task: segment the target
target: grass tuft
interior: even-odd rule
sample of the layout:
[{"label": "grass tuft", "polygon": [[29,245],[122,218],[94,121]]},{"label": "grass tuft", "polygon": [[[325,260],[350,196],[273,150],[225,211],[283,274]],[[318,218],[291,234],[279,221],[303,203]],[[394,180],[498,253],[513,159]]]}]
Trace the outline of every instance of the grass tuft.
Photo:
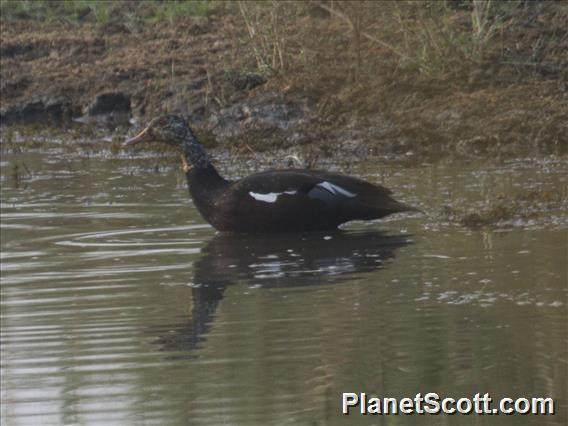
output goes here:
[{"label": "grass tuft", "polygon": [[176,0],[162,1],[158,0],[128,1],[90,0],[0,0],[1,12],[2,19],[14,20],[29,19],[46,22],[63,21],[74,23],[80,23],[90,21],[103,25],[113,20],[129,20],[132,16],[141,17],[153,22],[167,21],[172,23],[179,18],[208,16],[215,8],[218,2],[203,0],[194,0],[188,1]]}]

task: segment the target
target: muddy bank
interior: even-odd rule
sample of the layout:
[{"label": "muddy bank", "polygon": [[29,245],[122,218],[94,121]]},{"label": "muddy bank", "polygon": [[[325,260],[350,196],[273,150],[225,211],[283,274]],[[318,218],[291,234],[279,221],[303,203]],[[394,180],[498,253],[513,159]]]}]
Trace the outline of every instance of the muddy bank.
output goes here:
[{"label": "muddy bank", "polygon": [[[560,54],[547,59],[552,65],[532,68],[484,63],[459,80],[454,77],[418,78],[412,74],[391,69],[387,60],[373,75],[371,64],[365,74],[354,77],[351,71],[353,58],[342,54],[346,40],[334,40],[333,49],[327,45],[310,68],[292,68],[278,72],[260,72],[250,54],[251,46],[246,44],[246,31],[239,16],[226,10],[217,10],[208,16],[164,22],[110,20],[104,24],[86,21],[79,24],[62,21],[39,22],[29,18],[2,20],[0,115],[3,127],[21,123],[46,124],[59,126],[94,125],[122,135],[132,126],[137,127],[156,114],[170,112],[186,115],[209,146],[255,151],[306,149],[318,157],[334,156],[339,152],[354,156],[390,155],[422,158],[453,157],[493,157],[565,155],[568,147],[568,83],[562,65],[568,63]],[[526,36],[517,40],[525,51],[550,40],[538,33],[546,30],[553,34],[558,45],[545,51],[556,52],[568,43],[559,23],[566,10],[554,8],[553,13],[546,10],[527,24]],[[337,31],[331,16],[310,15],[303,18],[301,25],[319,24],[321,31]]]}]

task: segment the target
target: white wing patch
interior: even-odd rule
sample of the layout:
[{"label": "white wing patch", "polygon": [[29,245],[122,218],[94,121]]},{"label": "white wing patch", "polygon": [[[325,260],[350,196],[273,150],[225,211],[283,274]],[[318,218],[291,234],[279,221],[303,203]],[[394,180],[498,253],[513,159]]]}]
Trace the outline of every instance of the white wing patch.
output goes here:
[{"label": "white wing patch", "polygon": [[269,203],[273,203],[277,201],[278,197],[283,194],[289,195],[293,195],[297,193],[297,191],[295,190],[289,190],[284,192],[278,193],[272,192],[263,194],[261,193],[249,192],[249,195],[255,199],[256,200]]},{"label": "white wing patch", "polygon": [[329,192],[335,195],[342,195],[351,198],[356,196],[357,194],[351,192],[346,190],[345,189],[326,181],[323,182],[316,185],[319,186],[323,188]]},{"label": "white wing patch", "polygon": [[272,193],[274,192],[264,194],[252,192],[248,192],[250,193],[248,194],[256,200],[265,202],[270,203],[275,203],[279,195],[281,195],[281,193]]},{"label": "white wing patch", "polygon": [[[256,200],[268,203],[273,203],[277,202],[279,196],[284,195],[293,195],[297,194],[297,190],[289,190],[282,192],[275,192],[263,193],[249,192],[249,195]],[[315,185],[322,188],[330,193],[334,195],[347,197],[352,198],[356,196],[357,194],[351,192],[341,187],[326,181],[325,181]]]}]

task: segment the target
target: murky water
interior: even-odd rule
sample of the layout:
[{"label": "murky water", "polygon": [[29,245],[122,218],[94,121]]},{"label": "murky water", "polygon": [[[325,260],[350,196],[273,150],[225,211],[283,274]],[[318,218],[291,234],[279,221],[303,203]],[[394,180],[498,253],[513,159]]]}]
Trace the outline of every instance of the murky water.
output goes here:
[{"label": "murky water", "polygon": [[[205,224],[189,201],[180,172],[166,167],[156,173],[127,159],[85,158],[36,151],[25,155],[5,154],[2,159],[1,424],[210,424],[214,425],[323,424],[566,424],[568,351],[567,340],[567,232],[565,211],[551,212],[549,219],[494,230],[470,230],[429,217],[400,215],[371,225],[353,224],[342,233],[271,236],[222,236]],[[512,191],[520,187],[558,190],[567,186],[561,166],[519,162],[498,167],[448,164],[424,165],[411,169],[363,164],[351,171],[394,188],[398,198],[433,212],[448,202],[467,204],[484,200],[493,191]],[[402,397],[429,392],[458,397],[488,392],[492,397],[549,396],[556,400],[556,416],[395,416],[387,417],[341,416],[341,392],[363,392],[380,396]]]}]

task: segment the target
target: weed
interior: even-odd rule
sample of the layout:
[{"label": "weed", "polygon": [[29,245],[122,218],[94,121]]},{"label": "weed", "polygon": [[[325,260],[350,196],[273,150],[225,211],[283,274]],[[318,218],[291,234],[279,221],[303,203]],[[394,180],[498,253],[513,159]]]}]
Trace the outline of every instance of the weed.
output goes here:
[{"label": "weed", "polygon": [[179,1],[175,0],[168,1],[150,0],[145,0],[137,2],[129,1],[120,2],[108,0],[0,0],[2,19],[31,19],[49,22],[60,20],[75,23],[80,23],[89,19],[98,24],[102,25],[112,20],[122,20],[129,22],[135,17],[141,16],[153,22],[167,21],[173,23],[176,19],[191,16],[206,16],[217,6],[216,2],[204,0]]},{"label": "weed", "polygon": [[[215,3],[207,0],[193,0],[191,1],[172,1],[158,2],[159,4],[155,9],[155,13],[151,20],[156,21],[167,21],[171,23],[175,22],[176,19],[189,16],[207,16],[215,5]],[[144,2],[145,3],[153,3],[155,7],[157,2],[149,1]]]},{"label": "weed", "polygon": [[[246,1],[238,2],[238,12],[247,37],[245,41],[258,70],[264,73],[304,69],[321,64],[322,58],[328,58],[335,65],[342,62],[346,64],[345,75],[348,80],[359,80],[366,75],[376,75],[376,68],[392,63],[396,72],[416,72],[423,77],[443,80],[452,77],[465,76],[489,62],[499,63],[505,59],[504,34],[511,29],[522,27],[527,14],[525,9],[533,6],[521,1],[501,2],[493,0],[474,0],[458,2],[443,1],[412,1],[380,2],[336,0],[332,2],[264,2]],[[558,8],[561,14],[563,7],[551,5]]]},{"label": "weed", "polygon": [[294,20],[303,14],[305,7],[304,2],[281,2],[273,0],[269,2],[237,1],[238,9],[248,36],[248,44],[251,49],[259,71],[265,74],[278,71],[284,71],[288,66],[293,52],[287,48],[291,37],[287,29]]}]

